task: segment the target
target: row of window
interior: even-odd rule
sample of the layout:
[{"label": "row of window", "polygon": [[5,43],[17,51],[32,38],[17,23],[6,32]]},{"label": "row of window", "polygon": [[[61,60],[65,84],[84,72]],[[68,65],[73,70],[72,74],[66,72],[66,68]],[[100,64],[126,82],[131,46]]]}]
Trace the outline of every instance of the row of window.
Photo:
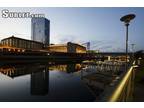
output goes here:
[{"label": "row of window", "polygon": [[3,40],[1,42],[2,45],[7,46],[20,48],[31,49],[42,49],[43,48],[43,44],[41,43],[34,42],[30,41],[17,39],[11,38]]}]

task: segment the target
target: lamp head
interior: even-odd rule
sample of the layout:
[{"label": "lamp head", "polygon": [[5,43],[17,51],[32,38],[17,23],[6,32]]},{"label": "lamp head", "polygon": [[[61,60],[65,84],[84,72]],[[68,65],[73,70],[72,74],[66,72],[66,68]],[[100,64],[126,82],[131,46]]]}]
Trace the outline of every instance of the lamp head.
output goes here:
[{"label": "lamp head", "polygon": [[130,24],[128,23],[136,17],[136,15],[134,14],[129,14],[127,15],[126,15],[120,18],[120,21],[124,22],[126,24]]}]

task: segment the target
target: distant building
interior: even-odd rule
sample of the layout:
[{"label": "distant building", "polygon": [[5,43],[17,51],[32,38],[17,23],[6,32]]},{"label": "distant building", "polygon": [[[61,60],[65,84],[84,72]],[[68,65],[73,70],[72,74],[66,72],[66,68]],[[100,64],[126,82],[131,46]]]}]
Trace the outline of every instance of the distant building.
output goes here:
[{"label": "distant building", "polygon": [[78,51],[77,49],[82,46],[80,46],[80,45],[69,42],[67,44],[67,52],[73,53],[81,51],[84,51],[80,49]]},{"label": "distant building", "polygon": [[30,49],[42,49],[43,47],[43,43],[38,42],[30,40],[28,40],[16,37],[12,36],[7,38],[6,38],[2,40],[1,39],[1,44],[2,46],[13,47],[19,48]]},{"label": "distant building", "polygon": [[85,47],[81,45],[69,42],[66,44],[62,44],[50,45],[49,47],[49,51],[54,52],[62,52],[75,53],[86,53],[86,47]]},{"label": "distant building", "polygon": [[12,36],[7,38],[6,38],[2,40],[1,39],[1,43],[0,46],[7,47],[19,48],[31,50],[44,50],[54,52],[61,52],[76,53],[86,53],[86,47],[83,46],[78,44],[69,42],[66,44],[54,44],[46,47],[45,48],[43,43],[31,40],[24,39]]},{"label": "distant building", "polygon": [[48,19],[44,18],[40,17],[42,18],[32,18],[31,23],[31,39],[34,41],[41,42],[47,46],[48,44],[49,46],[50,36],[50,21]]}]

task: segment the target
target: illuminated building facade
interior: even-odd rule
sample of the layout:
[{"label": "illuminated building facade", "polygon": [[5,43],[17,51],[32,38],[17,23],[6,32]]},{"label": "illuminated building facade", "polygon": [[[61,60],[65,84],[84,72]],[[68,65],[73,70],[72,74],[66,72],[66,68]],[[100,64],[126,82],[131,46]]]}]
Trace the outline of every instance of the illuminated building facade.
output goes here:
[{"label": "illuminated building facade", "polygon": [[11,47],[21,48],[28,49],[42,49],[43,48],[43,44],[42,43],[30,40],[22,39],[17,37],[11,36],[13,37],[4,38],[6,39],[1,40],[1,45]]},{"label": "illuminated building facade", "polygon": [[82,46],[81,45],[69,42],[66,44],[59,44],[51,45],[47,47],[46,46],[45,48],[43,43],[31,40],[28,40],[12,36],[7,38],[6,38],[2,40],[1,41],[1,48],[2,46],[5,47],[9,47],[18,48],[32,50],[46,50],[52,52],[60,52],[75,53],[86,53],[86,47]]},{"label": "illuminated building facade", "polygon": [[54,52],[62,52],[75,53],[86,53],[86,47],[82,46],[81,45],[69,42],[66,44],[62,44],[50,45],[49,47],[49,51]]},{"label": "illuminated building facade", "polygon": [[65,44],[54,44],[56,45],[51,45],[48,47],[49,51],[54,52],[67,52],[67,45]]},{"label": "illuminated building facade", "polygon": [[47,19],[42,17],[40,18],[32,18],[31,23],[31,39],[34,41],[40,42],[47,46],[48,45],[49,45],[50,30],[50,21]]}]

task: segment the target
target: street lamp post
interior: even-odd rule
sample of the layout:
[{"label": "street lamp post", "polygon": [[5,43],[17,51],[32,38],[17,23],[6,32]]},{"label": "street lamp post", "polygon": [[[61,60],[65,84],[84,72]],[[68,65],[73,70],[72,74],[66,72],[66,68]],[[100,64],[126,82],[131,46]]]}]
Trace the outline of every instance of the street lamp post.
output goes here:
[{"label": "street lamp post", "polygon": [[128,28],[130,21],[134,19],[135,17],[135,15],[133,14],[130,14],[126,15],[120,18],[120,21],[124,22],[124,23],[126,27],[126,70],[127,70],[128,56]]}]

